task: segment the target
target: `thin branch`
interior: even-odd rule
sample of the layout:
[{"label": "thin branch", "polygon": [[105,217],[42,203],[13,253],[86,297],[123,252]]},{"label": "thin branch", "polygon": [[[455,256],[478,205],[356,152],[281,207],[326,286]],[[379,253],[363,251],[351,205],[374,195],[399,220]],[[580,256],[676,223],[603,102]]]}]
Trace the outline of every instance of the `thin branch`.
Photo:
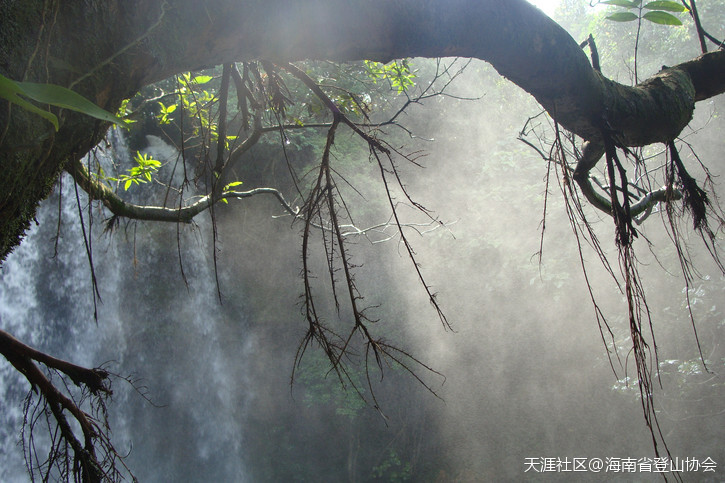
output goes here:
[{"label": "thin branch", "polygon": [[339,116],[339,121],[347,125],[357,134],[369,144],[379,150],[385,153],[389,152],[387,148],[383,146],[380,142],[361,130],[356,123],[352,122],[348,117],[343,114],[337,106],[312,78],[311,78],[302,70],[290,63],[281,63],[278,65],[303,82],[327,107],[334,115]]},{"label": "thin branch", "polygon": [[683,0],[683,3],[688,10],[695,24],[696,30],[700,44],[701,52],[706,54],[707,50],[707,45],[705,39],[705,33],[701,23],[696,4],[696,0],[689,0],[689,6]]},{"label": "thin branch", "polygon": [[172,208],[159,206],[137,205],[123,200],[106,186],[91,179],[84,167],[78,163],[71,163],[67,169],[76,181],[93,199],[101,201],[116,217],[124,217],[138,220],[180,223],[190,223],[194,217],[222,200],[241,199],[261,194],[270,194],[276,197],[284,209],[292,215],[297,216],[297,211],[287,201],[279,190],[265,187],[257,188],[246,191],[237,191],[231,190],[223,191],[215,198],[211,193],[200,197],[197,201],[191,204],[176,208]]},{"label": "thin branch", "polygon": [[599,57],[598,52],[593,36],[590,34],[586,40],[580,44],[581,49],[588,45],[590,50],[591,60],[593,69],[601,73],[601,69]]},{"label": "thin branch", "polygon": [[[224,155],[226,150],[227,138],[227,105],[229,90],[230,79],[232,71],[232,64],[224,64],[223,69],[222,79],[219,91],[219,103],[218,126],[217,154],[214,171],[217,176],[220,176],[225,164]],[[216,181],[220,179],[218,177]]]},{"label": "thin branch", "polygon": [[[107,424],[100,425],[94,417],[84,411],[79,404],[60,390],[40,368],[36,362],[69,378],[82,390],[89,390],[105,416],[103,399],[112,394],[108,380],[109,373],[102,369],[88,369],[48,355],[22,343],[6,332],[0,329],[0,352],[30,383],[32,390],[40,394],[42,407],[38,415],[47,414],[48,408],[54,417],[57,437],[51,437],[52,444],[48,458],[44,462],[48,475],[53,467],[57,467],[62,475],[66,470],[70,458],[62,448],[66,444],[73,449],[73,471],[80,480],[89,482],[116,481],[121,479],[115,464],[120,458],[106,434]],[[30,454],[26,453],[26,462],[31,473],[41,460],[38,456],[33,443],[35,419],[31,418],[28,443]],[[76,436],[73,426],[66,416],[66,410],[75,421],[82,435],[82,441]],[[101,451],[101,459],[97,456],[96,449]]]},{"label": "thin branch", "polygon": [[[573,174],[573,178],[577,183],[582,193],[593,207],[609,215],[614,216],[612,200],[607,198],[596,191],[592,185],[592,181],[597,182],[596,178],[592,177],[589,173],[604,153],[604,146],[586,141],[583,145],[583,149]],[[659,189],[647,192],[642,196],[637,197],[627,190],[625,199],[634,198],[638,201],[629,206],[629,213],[632,218],[637,217],[651,210],[657,203],[675,201],[682,198],[681,192],[668,186]]]}]

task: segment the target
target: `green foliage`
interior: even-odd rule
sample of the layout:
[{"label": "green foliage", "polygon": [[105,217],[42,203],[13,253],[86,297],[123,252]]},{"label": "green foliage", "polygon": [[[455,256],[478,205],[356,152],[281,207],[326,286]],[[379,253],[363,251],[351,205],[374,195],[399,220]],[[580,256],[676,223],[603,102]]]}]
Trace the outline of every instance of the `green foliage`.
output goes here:
[{"label": "green foliage", "polygon": [[57,131],[59,128],[58,120],[55,115],[47,111],[42,110],[31,103],[22,98],[17,94],[25,94],[19,83],[13,81],[1,75],[0,76],[0,97],[4,98],[10,102],[18,105],[23,108],[40,116],[52,123]]},{"label": "green foliage", "polygon": [[[243,182],[241,181],[234,181],[236,182],[231,182],[224,186],[223,191],[223,192],[227,192],[232,188],[243,184]],[[221,200],[224,204],[228,204],[228,200],[226,198],[222,198]]]},{"label": "green foliage", "polygon": [[[336,377],[326,377],[330,375],[329,362],[318,352],[309,355],[305,362],[297,371],[297,382],[305,389],[304,402],[309,407],[320,405],[333,406],[337,415],[353,419],[366,407],[365,401],[353,388],[342,386]],[[353,373],[352,378],[355,384],[360,388],[362,387],[360,383],[363,377],[361,374]]]},{"label": "green foliage", "polygon": [[116,114],[117,118],[122,118],[124,123],[125,127],[129,128],[131,124],[135,123],[136,121],[132,119],[123,119],[124,117],[131,113],[129,106],[131,99],[126,99],[122,101],[122,102]]},{"label": "green foliage", "polygon": [[124,185],[124,189],[127,190],[133,185],[138,185],[142,183],[146,183],[151,181],[153,176],[161,166],[161,162],[144,153],[137,152],[134,159],[137,165],[128,170],[128,174],[121,175],[118,181],[122,182]]},{"label": "green foliage", "polygon": [[649,21],[657,24],[666,25],[678,26],[683,25],[681,21],[672,15],[662,11],[652,11],[644,14],[643,18]]},{"label": "green foliage", "polygon": [[42,117],[52,123],[56,131],[59,129],[58,117],[52,113],[39,108],[20,96],[26,97],[37,102],[71,110],[105,121],[113,123],[125,128],[124,121],[101,108],[84,97],[67,88],[58,85],[26,82],[17,82],[0,75],[0,97]]},{"label": "green foliage", "polygon": [[376,82],[386,80],[390,83],[391,87],[400,94],[406,92],[415,85],[414,79],[417,77],[415,71],[411,71],[408,59],[393,61],[387,64],[365,60],[365,66],[367,75]]},{"label": "green foliage", "polygon": [[607,0],[600,3],[628,8],[638,8],[641,3],[640,1],[626,0]]},{"label": "green foliage", "polygon": [[[682,4],[668,0],[655,0],[642,5],[642,0],[606,0],[599,3],[621,7],[627,9],[637,9],[637,13],[629,11],[622,11],[616,12],[606,17],[609,20],[617,22],[627,22],[640,19],[644,19],[657,24],[666,25],[679,26],[683,24],[678,18],[668,12],[682,13],[688,11]],[[643,9],[650,10],[642,15]]]},{"label": "green foliage", "polygon": [[230,188],[238,186],[243,184],[243,182],[241,181],[234,181],[236,182],[231,182],[224,186],[223,191],[228,191]]},{"label": "green foliage", "polygon": [[612,21],[619,22],[626,22],[636,20],[639,18],[637,15],[631,12],[617,12],[611,15],[606,18]]},{"label": "green foliage", "polygon": [[168,105],[160,101],[156,102],[160,110],[154,115],[160,125],[171,125],[175,120],[174,115],[179,112],[177,108],[181,107],[185,110],[184,117],[191,121],[193,136],[201,137],[214,142],[217,138],[217,123],[211,112],[211,108],[218,100],[212,88],[207,89],[199,87],[209,83],[215,78],[210,75],[198,75],[193,77],[189,71],[176,77],[176,84],[174,89],[170,94],[176,97],[176,101]]},{"label": "green foliage", "polygon": [[412,474],[412,467],[409,461],[404,464],[394,448],[390,448],[386,458],[378,465],[373,468],[372,473],[374,478],[390,482],[397,482],[410,481]]},{"label": "green foliage", "polygon": [[172,104],[166,107],[162,102],[158,102],[160,109],[160,113],[156,116],[160,124],[170,124],[171,120],[170,115],[175,112],[178,106],[177,104]]},{"label": "green foliage", "polygon": [[688,11],[682,4],[672,1],[664,0],[658,0],[647,3],[644,8],[652,10],[656,10],[667,11],[673,12],[680,13]]},{"label": "green foliage", "polygon": [[185,73],[182,77],[187,84],[192,83],[196,85],[200,85],[208,83],[214,77],[207,75],[200,75],[196,76],[192,79],[190,79],[190,73]]}]

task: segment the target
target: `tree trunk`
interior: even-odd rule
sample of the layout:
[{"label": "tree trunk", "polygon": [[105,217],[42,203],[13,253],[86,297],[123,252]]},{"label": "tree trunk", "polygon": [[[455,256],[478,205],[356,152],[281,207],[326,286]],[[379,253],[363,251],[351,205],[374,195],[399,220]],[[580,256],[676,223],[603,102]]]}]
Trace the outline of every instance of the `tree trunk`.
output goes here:
[{"label": "tree trunk", "polygon": [[[625,145],[636,146],[672,140],[690,121],[695,102],[725,91],[725,51],[713,52],[694,61],[666,70],[635,88],[613,83],[596,72],[579,46],[562,28],[524,0],[269,0],[54,0],[0,0],[3,21],[0,30],[0,73],[14,80],[54,83],[72,88],[111,112],[143,86],[179,72],[230,62],[264,58],[275,61],[290,61],[314,58],[340,61],[366,59],[385,61],[395,58],[419,56],[432,57],[453,56],[476,57],[490,62],[500,73],[533,95],[561,125],[588,141],[599,142],[603,126],[614,131]],[[35,213],[38,203],[47,196],[66,162],[79,159],[102,138],[106,125],[68,111],[59,112],[61,127],[57,133],[44,119],[1,101],[0,106],[0,156],[0,261],[18,244]]]}]

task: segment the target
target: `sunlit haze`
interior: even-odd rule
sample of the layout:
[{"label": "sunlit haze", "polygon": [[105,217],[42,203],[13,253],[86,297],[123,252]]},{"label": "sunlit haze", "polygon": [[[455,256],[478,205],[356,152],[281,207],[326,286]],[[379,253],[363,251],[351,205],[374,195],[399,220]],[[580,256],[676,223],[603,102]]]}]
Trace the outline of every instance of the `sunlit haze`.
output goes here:
[{"label": "sunlit haze", "polygon": [[559,4],[561,0],[529,0],[529,2],[535,5],[546,13],[547,15],[552,16],[555,10]]}]

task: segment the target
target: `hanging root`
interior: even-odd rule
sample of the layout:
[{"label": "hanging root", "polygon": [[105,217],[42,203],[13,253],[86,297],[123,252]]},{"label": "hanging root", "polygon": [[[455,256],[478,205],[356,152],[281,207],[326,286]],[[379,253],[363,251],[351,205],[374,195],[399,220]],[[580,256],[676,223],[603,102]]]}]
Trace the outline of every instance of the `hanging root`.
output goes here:
[{"label": "hanging root", "polygon": [[674,141],[669,141],[668,146],[671,164],[670,175],[673,178],[676,171],[678,180],[683,196],[685,205],[687,209],[691,214],[693,218],[693,224],[695,229],[709,231],[707,221],[707,216],[708,210],[711,206],[707,193],[703,189],[699,187],[695,179],[689,175],[683,164],[676,147]]}]

